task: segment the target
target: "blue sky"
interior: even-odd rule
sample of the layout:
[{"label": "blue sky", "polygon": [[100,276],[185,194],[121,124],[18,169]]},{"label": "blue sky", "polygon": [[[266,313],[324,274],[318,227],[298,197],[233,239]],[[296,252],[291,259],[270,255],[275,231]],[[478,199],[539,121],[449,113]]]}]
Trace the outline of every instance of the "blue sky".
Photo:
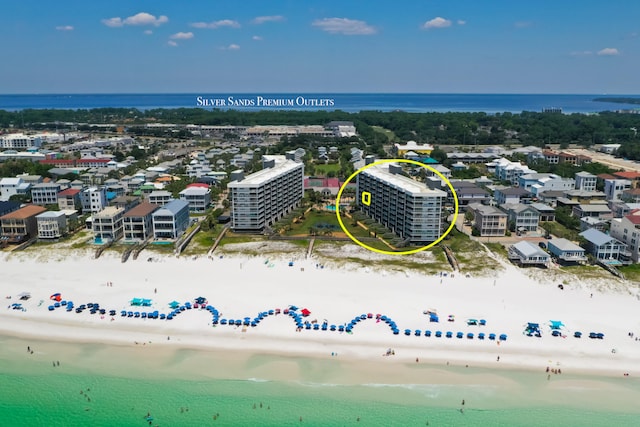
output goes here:
[{"label": "blue sky", "polygon": [[463,93],[541,93],[640,94],[640,2],[625,0],[490,0],[409,0],[393,1],[351,0],[246,0],[238,1],[204,0],[179,1],[159,0],[66,0],[54,1],[26,0],[4,0],[0,17],[0,37],[3,42],[0,70],[0,93],[158,93],[173,92],[206,93],[279,92],[299,93],[366,92]]}]

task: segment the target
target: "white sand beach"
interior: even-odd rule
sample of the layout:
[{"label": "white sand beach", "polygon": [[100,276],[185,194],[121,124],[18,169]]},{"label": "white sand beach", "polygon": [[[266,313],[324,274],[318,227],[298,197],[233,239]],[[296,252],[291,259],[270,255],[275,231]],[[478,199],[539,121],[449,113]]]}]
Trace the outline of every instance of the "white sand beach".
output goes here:
[{"label": "white sand beach", "polygon": [[[392,367],[418,360],[420,364],[521,369],[543,372],[547,366],[571,374],[585,373],[618,377],[640,375],[640,340],[640,320],[637,316],[639,301],[635,287],[621,285],[616,289],[586,282],[566,283],[563,291],[545,270],[522,270],[496,259],[496,277],[468,277],[464,274],[426,276],[414,271],[394,272],[349,264],[319,267],[316,259],[297,254],[292,267],[288,265],[291,258],[253,257],[231,255],[193,258],[177,258],[145,250],[138,259],[124,263],[108,252],[96,261],[88,251],[55,252],[43,250],[1,255],[2,295],[6,304],[0,310],[0,335],[47,341],[117,344],[121,346],[152,348],[159,352],[190,348],[239,354],[279,354],[354,361],[361,364],[360,373],[351,379],[359,382],[373,372],[390,382],[405,383],[410,375],[392,375]],[[138,311],[128,303],[133,298],[150,298],[153,306],[145,310],[169,313],[169,301],[190,302],[201,295],[227,319],[253,318],[260,312],[292,305],[312,311],[307,319],[338,325],[349,323],[355,316],[372,313],[375,317],[358,323],[351,333],[297,329],[292,319],[282,314],[267,317],[256,327],[213,326],[210,312],[198,309],[184,311],[172,320],[120,317],[120,310]],[[96,301],[102,308],[118,310],[116,316],[68,312],[63,307],[49,312],[50,295],[58,292],[77,306]],[[401,333],[395,336],[384,322],[376,322],[375,314],[387,315],[396,322]],[[522,334],[528,321],[541,324],[542,338]],[[477,340],[478,332],[508,335],[506,341]],[[563,321],[562,338],[550,335],[549,320]],[[404,329],[430,330],[433,336],[404,336]],[[467,318],[486,319],[486,326],[467,326]],[[437,310],[440,323],[430,323],[426,310]],[[453,332],[454,338],[434,337],[436,330]],[[605,339],[589,339],[589,332],[602,332]],[[26,291],[33,296],[27,301],[19,301],[19,294]],[[12,303],[21,303],[25,310],[12,310]],[[466,335],[462,340],[454,336],[459,330]],[[581,339],[573,337],[575,330],[584,333]],[[455,322],[446,321],[449,315],[455,315]],[[394,355],[382,356],[391,348]],[[473,340],[466,337],[468,332],[474,333]]]}]

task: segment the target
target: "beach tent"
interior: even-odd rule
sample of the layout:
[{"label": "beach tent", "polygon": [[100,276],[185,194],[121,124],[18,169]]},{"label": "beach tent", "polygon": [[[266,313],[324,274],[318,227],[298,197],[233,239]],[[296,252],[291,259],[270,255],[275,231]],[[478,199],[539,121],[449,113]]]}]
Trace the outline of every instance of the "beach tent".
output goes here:
[{"label": "beach tent", "polygon": [[31,298],[31,294],[28,292],[22,292],[22,293],[17,296],[21,299],[19,300],[27,300]]},{"label": "beach tent", "polygon": [[55,293],[50,296],[50,300],[61,301],[61,294],[59,293]]},{"label": "beach tent", "polygon": [[142,299],[140,298],[134,298],[130,301],[130,305],[135,306],[140,306],[142,303]]},{"label": "beach tent", "polygon": [[171,309],[175,309],[179,307],[180,305],[180,303],[174,300],[175,301],[173,301],[168,304]]},{"label": "beach tent", "polygon": [[207,301],[205,297],[200,296],[195,299],[195,303],[199,304],[203,304],[204,303]]},{"label": "beach tent", "polygon": [[551,329],[556,330],[561,328],[565,326],[561,321],[556,321],[550,320],[550,325]]},{"label": "beach tent", "polygon": [[143,306],[151,306],[151,301],[153,300],[149,299],[142,299],[141,304]]},{"label": "beach tent", "polygon": [[467,322],[468,325],[477,325],[478,323],[479,322],[475,319],[468,319]]},{"label": "beach tent", "polygon": [[439,320],[438,315],[434,312],[430,312],[429,314],[430,318],[430,322],[439,322]]}]

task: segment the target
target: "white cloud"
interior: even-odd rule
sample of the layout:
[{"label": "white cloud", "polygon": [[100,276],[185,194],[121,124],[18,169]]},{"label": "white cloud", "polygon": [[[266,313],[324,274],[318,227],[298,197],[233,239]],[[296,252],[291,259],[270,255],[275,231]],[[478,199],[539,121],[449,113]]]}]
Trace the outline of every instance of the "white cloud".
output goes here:
[{"label": "white cloud", "polygon": [[457,20],[457,24],[460,25],[465,25],[466,23],[466,21],[464,20]]},{"label": "white cloud", "polygon": [[616,48],[606,48],[599,50],[597,53],[597,55],[604,56],[615,56],[620,54],[619,50]]},{"label": "white cloud", "polygon": [[365,21],[355,20],[344,18],[326,18],[314,21],[312,25],[332,34],[355,35],[371,35],[377,32],[376,28],[366,23]]},{"label": "white cloud", "polygon": [[425,22],[422,26],[423,29],[444,28],[450,27],[453,23],[449,20],[441,17],[437,17]]},{"label": "white cloud", "polygon": [[226,20],[221,20],[210,22],[198,22],[189,24],[194,28],[205,29],[215,29],[223,27],[240,28],[241,26],[239,22],[234,20],[224,19]]},{"label": "white cloud", "polygon": [[573,51],[569,54],[572,56],[586,56],[591,55],[594,53],[591,51],[586,50],[584,51]]},{"label": "white cloud", "polygon": [[149,35],[153,34],[153,31],[151,30],[145,30],[144,33],[145,35]]},{"label": "white cloud", "polygon": [[109,27],[120,27],[124,25],[122,19],[118,17],[113,17],[115,18],[103,19],[101,22],[105,25]]},{"label": "white cloud", "polygon": [[179,32],[170,36],[171,39],[176,40],[185,40],[190,39],[194,37],[194,34],[191,32]]},{"label": "white cloud", "polygon": [[236,44],[231,44],[226,48],[229,50],[236,50],[240,49],[240,46]]},{"label": "white cloud", "polygon": [[252,23],[257,24],[262,24],[268,22],[281,22],[285,20],[284,16],[278,15],[274,15],[270,16],[261,16],[257,17],[252,20]]},{"label": "white cloud", "polygon": [[168,17],[163,15],[158,17],[145,12],[141,12],[137,14],[124,19],[117,17],[102,20],[103,24],[110,27],[121,27],[125,25],[140,26],[145,25],[149,25],[158,26],[168,22],[169,21]]},{"label": "white cloud", "polygon": [[259,41],[263,40],[263,37],[255,35],[252,38],[252,40]]},{"label": "white cloud", "polygon": [[178,46],[178,43],[172,40],[169,40],[168,43],[168,45],[173,47]]},{"label": "white cloud", "polygon": [[70,31],[74,30],[74,27],[70,25],[65,25],[63,26],[59,26],[55,27],[56,30],[61,31]]}]

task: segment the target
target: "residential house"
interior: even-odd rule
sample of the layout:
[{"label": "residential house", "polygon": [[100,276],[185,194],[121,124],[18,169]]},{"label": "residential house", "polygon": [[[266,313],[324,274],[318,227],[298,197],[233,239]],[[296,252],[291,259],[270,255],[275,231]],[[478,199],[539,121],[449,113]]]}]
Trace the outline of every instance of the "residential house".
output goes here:
[{"label": "residential house", "polygon": [[65,213],[61,211],[46,211],[36,216],[38,234],[38,238],[46,240],[49,239],[58,239],[67,233],[67,217]]},{"label": "residential house", "polygon": [[100,244],[112,241],[116,241],[123,237],[123,221],[124,209],[113,206],[109,206],[98,212],[93,214],[92,230],[94,234],[95,242]]},{"label": "residential house", "polygon": [[540,218],[540,213],[530,205],[518,204],[506,204],[501,206],[503,210],[507,213],[507,223],[510,230],[515,231],[519,233],[524,232],[537,232]]},{"label": "residential house", "polygon": [[21,203],[14,201],[0,201],[0,216],[2,216],[15,211],[19,209],[21,207]]},{"label": "residential house", "polygon": [[180,237],[186,230],[189,224],[189,207],[187,202],[183,200],[173,200],[162,207],[156,210],[152,213],[153,235],[155,239],[170,239],[174,240]]},{"label": "residential house", "polygon": [[139,197],[131,196],[121,196],[115,198],[111,200],[111,205],[116,207],[121,208],[126,212],[131,209],[138,205],[141,201]]},{"label": "residential house", "polygon": [[579,234],[587,240],[587,252],[593,256],[598,261],[605,264],[616,265],[623,263],[629,263],[631,254],[627,252],[627,245],[615,238],[595,229],[589,229]]},{"label": "residential house", "polygon": [[58,193],[58,206],[60,210],[76,210],[82,207],[80,196],[81,190],[73,188],[68,188]]},{"label": "residential house", "polygon": [[516,187],[496,187],[494,190],[494,197],[496,204],[501,205],[509,203],[525,203],[531,201],[531,193],[524,189]]},{"label": "residential house", "polygon": [[6,177],[4,178],[0,178],[0,201],[8,201],[12,196],[17,195],[27,196],[31,185],[25,182],[20,178],[10,178]]},{"label": "residential house", "polygon": [[555,221],[555,209],[551,206],[540,203],[533,203],[529,205],[538,211],[540,215],[539,220],[540,222]]},{"label": "residential house", "polygon": [[509,247],[508,253],[509,259],[517,263],[521,266],[532,265],[548,266],[549,261],[550,259],[549,254],[542,250],[537,246],[527,241],[521,241]]},{"label": "residential house", "polygon": [[415,141],[409,141],[404,145],[398,143],[394,144],[394,153],[400,156],[402,156],[409,151],[413,151],[413,152],[424,155],[430,155],[434,148],[434,146],[430,144],[419,144]]},{"label": "residential house", "polygon": [[606,194],[600,191],[574,190],[569,190],[564,193],[564,197],[571,200],[586,204],[593,203],[602,203],[606,202],[607,198]]},{"label": "residential house", "polygon": [[158,205],[163,206],[173,200],[174,200],[172,194],[168,191],[161,190],[157,190],[148,194],[147,197],[148,202],[154,204]]},{"label": "residential house", "polygon": [[198,185],[199,186],[190,186],[179,192],[180,199],[186,201],[189,205],[189,212],[203,212],[207,210],[211,203],[211,192],[207,185],[202,186]]},{"label": "residential house", "polygon": [[507,228],[507,214],[496,207],[482,205],[475,203],[469,205],[468,209],[474,213],[474,228],[476,229],[480,236],[504,236]]},{"label": "residential house", "polygon": [[580,218],[580,231],[585,231],[589,229],[595,229],[606,233],[609,228],[610,222],[611,220],[607,219],[603,219],[596,217],[585,216],[585,217]]},{"label": "residential house", "polygon": [[476,203],[486,205],[490,204],[491,198],[492,200],[490,193],[486,190],[477,186],[475,183],[467,181],[455,180],[454,181],[450,181],[456,193],[458,199],[459,207],[464,210],[469,204]]},{"label": "residential house", "polygon": [[45,207],[29,204],[19,209],[4,215],[0,219],[1,236],[12,243],[19,243],[37,237],[38,231],[36,216],[46,211]]},{"label": "residential house", "polygon": [[534,173],[534,174],[521,175],[518,181],[520,187],[530,192],[535,198],[540,193],[551,190],[552,191],[562,191],[574,189],[575,185],[574,179],[567,178],[563,178],[556,174]]},{"label": "residential house", "polygon": [[564,238],[555,238],[547,241],[547,248],[552,255],[561,262],[569,263],[582,262],[587,260],[585,249],[570,241]]},{"label": "residential house", "polygon": [[606,199],[609,201],[616,201],[621,200],[622,195],[625,190],[629,190],[631,187],[631,181],[626,179],[619,179],[616,178],[612,179],[604,179],[604,191],[606,195]]},{"label": "residential house", "polygon": [[80,194],[82,209],[83,213],[95,213],[100,211],[107,206],[106,189],[103,187],[94,187],[85,188]]},{"label": "residential house", "polygon": [[621,199],[623,202],[630,203],[640,203],[640,188],[633,188],[631,189],[622,191]]},{"label": "residential house", "polygon": [[592,191],[590,192],[596,191],[597,177],[589,172],[582,171],[575,174],[575,189],[585,191]]},{"label": "residential house", "polygon": [[635,189],[640,187],[640,172],[634,171],[620,171],[618,172],[614,172],[612,175],[619,179],[622,179],[631,181],[631,189]]},{"label": "residential house", "polygon": [[640,261],[640,209],[635,209],[630,214],[620,218],[612,219],[611,224],[610,233],[611,237],[615,238],[627,245],[628,250],[631,252],[631,258],[636,263]]},{"label": "residential house", "polygon": [[31,200],[33,204],[40,205],[58,205],[58,194],[60,190],[59,184],[50,182],[48,183],[41,183],[33,185],[31,189]]},{"label": "residential house", "polygon": [[607,205],[603,204],[580,204],[573,207],[572,212],[573,215],[578,218],[589,217],[594,217],[600,219],[610,219],[613,217],[610,209]]},{"label": "residential house", "polygon": [[148,202],[143,202],[124,213],[123,220],[124,240],[134,242],[142,242],[153,236],[153,213],[162,207]]}]

